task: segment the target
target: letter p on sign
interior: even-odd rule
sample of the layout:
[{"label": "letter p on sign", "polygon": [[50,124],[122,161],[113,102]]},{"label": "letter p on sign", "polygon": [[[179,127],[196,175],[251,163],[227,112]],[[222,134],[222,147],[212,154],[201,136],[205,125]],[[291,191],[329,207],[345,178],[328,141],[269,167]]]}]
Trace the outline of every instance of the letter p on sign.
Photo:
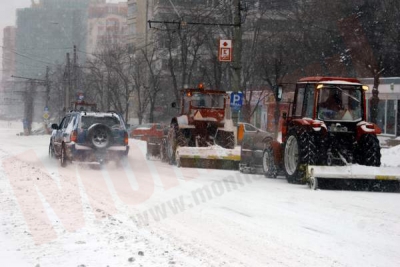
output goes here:
[{"label": "letter p on sign", "polygon": [[243,94],[240,92],[235,92],[231,93],[230,105],[233,110],[240,110],[241,106],[242,108],[243,100]]}]

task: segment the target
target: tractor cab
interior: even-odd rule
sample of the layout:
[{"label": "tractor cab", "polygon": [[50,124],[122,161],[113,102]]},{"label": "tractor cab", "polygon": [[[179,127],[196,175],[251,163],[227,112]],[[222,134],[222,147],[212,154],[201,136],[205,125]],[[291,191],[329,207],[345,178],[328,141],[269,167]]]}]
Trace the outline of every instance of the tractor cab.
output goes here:
[{"label": "tractor cab", "polygon": [[292,111],[292,117],[299,117],[328,122],[358,122],[366,119],[365,108],[365,92],[369,87],[361,85],[358,80],[349,78],[323,77],[302,78],[297,84],[295,99]]},{"label": "tractor cab", "polygon": [[338,84],[319,84],[316,86],[317,90],[316,103],[317,101],[316,119],[323,121],[339,121],[358,122],[364,119],[363,98],[363,91],[362,86],[358,85]]},{"label": "tractor cab", "polygon": [[219,122],[223,120],[225,116],[225,108],[226,102],[228,98],[225,91],[213,90],[205,90],[201,88],[194,89],[183,89],[181,92],[181,110],[180,115],[186,115],[196,120],[200,120],[217,121]]}]

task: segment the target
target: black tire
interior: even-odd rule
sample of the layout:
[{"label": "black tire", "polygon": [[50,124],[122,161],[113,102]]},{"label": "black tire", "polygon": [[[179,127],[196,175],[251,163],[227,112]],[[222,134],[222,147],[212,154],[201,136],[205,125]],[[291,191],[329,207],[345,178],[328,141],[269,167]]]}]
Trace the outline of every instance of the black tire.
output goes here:
[{"label": "black tire", "polygon": [[66,150],[64,145],[63,144],[61,148],[60,159],[60,165],[61,167],[65,167],[67,166],[67,162],[68,160],[66,154]]},{"label": "black tire", "polygon": [[176,164],[176,151],[179,145],[180,146],[187,146],[188,142],[188,141],[183,133],[176,124],[172,124],[170,128],[168,133],[167,144],[167,155],[169,164],[172,165]]},{"label": "black tire", "polygon": [[168,143],[166,138],[163,138],[161,143],[160,146],[161,144],[160,151],[160,157],[162,162],[166,162],[168,161],[167,148]]},{"label": "black tire", "polygon": [[318,153],[315,134],[299,130],[292,130],[289,134],[284,147],[283,163],[283,167],[288,182],[296,184],[303,184],[306,182],[305,179],[306,165],[316,165]]},{"label": "black tire", "polygon": [[371,166],[375,166],[379,167],[381,164],[381,157],[380,146],[379,141],[376,135],[370,134],[365,134],[359,139],[356,157],[356,162],[361,165]]},{"label": "black tire", "polygon": [[49,158],[54,159],[55,158],[55,154],[54,149],[51,143],[49,145]]},{"label": "black tire", "polygon": [[273,150],[270,146],[269,148],[265,149],[263,153],[263,171],[266,178],[276,178],[277,176],[277,169],[274,160]]},{"label": "black tire", "polygon": [[88,132],[88,141],[93,148],[98,150],[107,148],[112,144],[113,138],[111,129],[105,125],[101,124],[96,124],[89,127]]},{"label": "black tire", "polygon": [[217,130],[215,140],[215,144],[220,146],[224,148],[230,149],[234,149],[235,145],[235,137],[233,132],[221,130]]}]

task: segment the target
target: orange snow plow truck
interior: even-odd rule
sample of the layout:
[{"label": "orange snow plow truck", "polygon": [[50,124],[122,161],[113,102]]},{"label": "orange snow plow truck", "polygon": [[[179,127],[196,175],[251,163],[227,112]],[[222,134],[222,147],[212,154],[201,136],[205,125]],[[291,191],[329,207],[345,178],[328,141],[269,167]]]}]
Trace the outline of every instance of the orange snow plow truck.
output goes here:
[{"label": "orange snow plow truck", "polygon": [[237,169],[240,161],[240,147],[235,147],[236,143],[236,127],[234,127],[231,117],[229,102],[229,95],[227,92],[218,90],[205,90],[201,84],[199,88],[185,89],[180,91],[180,104],[173,103],[172,106],[180,111],[178,116],[173,117],[167,130],[166,128],[164,138],[150,138],[147,142],[147,158],[154,157],[161,158],[162,161],[179,166],[188,167],[226,169]]}]

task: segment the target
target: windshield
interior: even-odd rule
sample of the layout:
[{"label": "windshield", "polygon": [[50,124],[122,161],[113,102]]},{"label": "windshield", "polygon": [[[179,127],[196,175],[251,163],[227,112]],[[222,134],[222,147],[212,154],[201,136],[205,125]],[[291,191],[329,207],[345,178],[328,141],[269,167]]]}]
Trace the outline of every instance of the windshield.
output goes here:
[{"label": "windshield", "polygon": [[318,102],[318,119],[323,120],[348,121],[356,121],[362,119],[362,93],[361,88],[353,86],[328,86],[320,90]]},{"label": "windshield", "polygon": [[224,95],[216,94],[215,94],[194,93],[191,100],[191,106],[197,108],[208,108],[223,109],[224,107]]},{"label": "windshield", "polygon": [[96,116],[82,116],[81,123],[81,128],[84,129],[88,129],[91,125],[96,124],[98,123],[103,124],[111,128],[118,128],[121,126],[120,121],[119,119],[113,116],[102,116],[104,117]]}]

